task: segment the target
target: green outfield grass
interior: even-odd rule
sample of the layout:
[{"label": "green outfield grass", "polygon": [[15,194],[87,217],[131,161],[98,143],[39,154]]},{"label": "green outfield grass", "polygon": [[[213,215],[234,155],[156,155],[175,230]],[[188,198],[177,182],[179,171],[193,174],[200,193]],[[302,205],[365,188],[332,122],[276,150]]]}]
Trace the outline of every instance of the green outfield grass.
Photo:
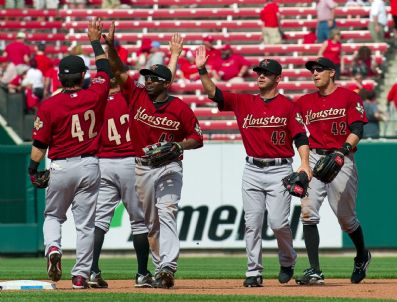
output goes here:
[{"label": "green outfield grass", "polygon": [[[109,301],[113,302],[136,301],[142,302],[147,301],[165,302],[200,301],[237,301],[245,302],[252,301],[283,301],[287,302],[308,301],[319,301],[323,302],[330,301],[346,302],[351,301],[378,301],[391,301],[391,300],[324,298],[283,297],[228,296],[180,295],[171,295],[123,293],[88,293],[83,291],[75,292],[46,292],[42,291],[32,292],[0,292],[0,302],[44,302],[57,301],[96,302]],[[176,279],[243,279],[246,265],[246,257],[226,256],[220,257],[181,257],[179,263],[179,269],[176,275]],[[0,258],[0,280],[17,280],[21,279],[38,280],[43,280],[47,279],[44,258]],[[136,260],[132,257],[110,259],[106,258],[101,260],[101,268],[105,279],[133,279],[136,271]],[[321,257],[322,268],[326,278],[350,278],[353,266],[352,256],[348,257],[335,255]],[[368,278],[397,278],[397,257],[379,257],[375,254],[368,271]],[[277,257],[264,257],[263,262],[265,267],[264,272],[264,278],[277,278],[279,267]],[[75,259],[63,259],[63,280],[70,280],[70,271]],[[298,274],[306,268],[308,264],[306,256],[298,257],[295,274]]]}]

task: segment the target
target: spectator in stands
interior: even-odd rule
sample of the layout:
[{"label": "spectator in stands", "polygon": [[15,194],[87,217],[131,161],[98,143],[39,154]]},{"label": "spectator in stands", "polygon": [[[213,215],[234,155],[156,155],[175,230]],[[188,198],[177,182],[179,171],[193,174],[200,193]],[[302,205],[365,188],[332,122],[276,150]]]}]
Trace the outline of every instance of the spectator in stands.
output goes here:
[{"label": "spectator in stands", "polygon": [[14,93],[21,92],[22,90],[22,82],[28,70],[29,70],[29,66],[25,64],[20,64],[16,66],[17,76],[9,82],[8,87],[8,92],[10,93]]},{"label": "spectator in stands", "polygon": [[83,59],[85,64],[87,68],[87,70],[85,74],[84,80],[82,88],[86,90],[89,86],[91,81],[90,64],[90,59],[85,54],[84,56],[83,50],[81,45],[74,41],[70,47],[69,49],[71,55],[75,55],[79,56]]},{"label": "spectator in stands", "polygon": [[382,67],[377,64],[375,56],[372,55],[372,53],[371,49],[367,46],[362,46],[353,54],[352,71],[352,73],[354,68],[369,77],[377,76],[382,74]]},{"label": "spectator in stands", "polygon": [[271,0],[267,0],[263,8],[260,13],[260,19],[262,20],[263,24],[262,30],[263,34],[263,40],[264,44],[280,44],[282,39],[280,31],[280,26],[279,21],[280,17],[279,8],[277,4]]},{"label": "spectator in stands", "polygon": [[0,82],[0,87],[4,90],[8,92],[8,85],[17,75],[17,70],[15,64],[11,62],[5,57],[0,57],[0,71],[1,75]]},{"label": "spectator in stands", "polygon": [[115,40],[114,42],[114,46],[119,56],[121,61],[126,65],[128,64],[128,50],[122,46],[119,40]]},{"label": "spectator in stands", "polygon": [[42,10],[43,9],[58,9],[59,4],[59,0],[33,0],[33,7],[36,9]]},{"label": "spectator in stands", "polygon": [[340,75],[343,70],[343,60],[342,58],[343,56],[341,38],[341,34],[339,30],[335,28],[331,30],[329,39],[323,42],[318,54],[319,57],[324,57],[328,59],[334,63],[336,67],[335,72],[335,79],[338,80],[340,79]]},{"label": "spectator in stands", "polygon": [[393,101],[396,109],[397,109],[397,81],[391,88],[388,93],[387,100],[389,109],[391,104]]},{"label": "spectator in stands", "polygon": [[140,48],[137,53],[137,58],[135,66],[135,69],[138,70],[143,69],[145,65],[149,55],[150,55],[151,46],[152,40],[149,38],[143,38],[141,42],[141,44]]},{"label": "spectator in stands", "polygon": [[387,24],[387,16],[385,4],[383,0],[368,0],[371,4],[370,13],[369,28],[373,42],[383,42],[384,40],[384,33],[385,33],[384,29]]},{"label": "spectator in stands", "polygon": [[4,55],[6,56],[8,60],[12,62],[16,65],[23,64],[27,64],[29,61],[31,52],[29,47],[24,41],[26,37],[25,33],[21,31],[17,33],[16,40],[7,45],[4,51]]},{"label": "spectator in stands", "polygon": [[364,125],[363,134],[363,138],[374,138],[376,139],[380,137],[380,132],[379,121],[387,121],[387,116],[383,111],[379,110],[376,98],[376,95],[374,91],[370,92],[362,88],[358,93],[363,100],[364,109],[367,115],[368,123]]},{"label": "spectator in stands", "polygon": [[119,8],[121,3],[120,2],[119,0],[102,0],[101,8],[104,9],[112,9]]},{"label": "spectator in stands", "polygon": [[43,73],[38,69],[37,62],[35,59],[31,59],[29,63],[30,63],[30,67],[27,72],[22,82],[22,87],[26,88],[31,89],[32,93],[37,99],[40,103],[42,101],[44,92],[44,84]]},{"label": "spectator in stands", "polygon": [[216,64],[218,64],[221,54],[220,50],[216,49],[213,44],[214,44],[214,39],[212,36],[208,36],[203,39],[203,45],[205,46],[208,57],[207,64],[206,63],[207,69],[210,73],[212,70],[216,70]]},{"label": "spectator in stands", "polygon": [[47,70],[51,68],[53,64],[51,59],[47,56],[45,51],[46,49],[46,43],[44,42],[40,42],[36,47],[36,54],[34,55],[34,59],[35,59],[37,63],[37,67],[43,74],[44,75],[47,71]]},{"label": "spectator in stands", "polygon": [[332,0],[318,0],[316,7],[317,13],[317,39],[319,43],[321,43],[328,39],[330,31],[335,27],[335,9],[338,5]]},{"label": "spectator in stands", "polygon": [[364,70],[358,69],[353,69],[352,76],[353,76],[351,85],[350,83],[348,87],[348,88],[353,91],[357,93],[362,90],[367,90],[365,91],[369,92],[373,91],[373,85],[370,83],[365,83],[364,81],[366,78],[366,74]]},{"label": "spectator in stands", "polygon": [[232,47],[227,43],[221,50],[221,59],[216,69],[215,78],[217,80],[233,82],[239,82],[243,81],[243,78],[246,74],[250,65],[249,61],[246,60],[242,55],[233,53]]},{"label": "spectator in stands", "polygon": [[390,12],[392,16],[393,20],[393,27],[394,41],[393,46],[397,47],[397,0],[390,0]]},{"label": "spectator in stands", "polygon": [[190,50],[184,50],[185,54],[179,58],[180,72],[176,71],[182,80],[183,79],[189,81],[196,81],[200,79],[197,68],[195,62],[195,58],[192,51]]},{"label": "spectator in stands", "polygon": [[44,99],[48,98],[50,96],[55,94],[61,90],[62,86],[60,80],[59,82],[58,73],[59,73],[58,64],[53,64],[53,65],[44,75]]},{"label": "spectator in stands", "polygon": [[305,45],[309,44],[313,44],[317,42],[316,28],[310,28],[309,32],[303,36],[303,44]]}]

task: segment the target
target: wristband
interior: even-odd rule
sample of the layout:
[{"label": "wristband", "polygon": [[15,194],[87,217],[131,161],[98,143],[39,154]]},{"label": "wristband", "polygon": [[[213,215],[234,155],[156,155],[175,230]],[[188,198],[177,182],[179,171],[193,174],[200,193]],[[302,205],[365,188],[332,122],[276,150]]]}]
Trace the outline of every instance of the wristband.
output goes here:
[{"label": "wristband", "polygon": [[208,74],[208,72],[205,67],[206,66],[203,67],[198,69],[198,71],[199,75],[203,75]]},{"label": "wristband", "polygon": [[99,56],[105,54],[105,53],[99,40],[93,40],[95,41],[91,41],[91,43],[95,56]]},{"label": "wristband", "polygon": [[345,142],[340,150],[344,155],[348,155],[351,151],[353,147],[352,146],[350,143]]},{"label": "wristband", "polygon": [[31,159],[30,162],[28,169],[28,170],[29,175],[32,175],[37,173],[37,169],[39,165],[39,162],[36,162]]}]

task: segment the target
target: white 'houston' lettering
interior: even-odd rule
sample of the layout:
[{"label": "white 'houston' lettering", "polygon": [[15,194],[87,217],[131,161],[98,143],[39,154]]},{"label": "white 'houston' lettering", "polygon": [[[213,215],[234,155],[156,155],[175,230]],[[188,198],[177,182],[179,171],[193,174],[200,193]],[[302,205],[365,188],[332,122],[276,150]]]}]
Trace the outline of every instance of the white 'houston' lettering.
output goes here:
[{"label": "white 'houston' lettering", "polygon": [[334,119],[338,119],[346,116],[346,109],[344,108],[331,108],[326,110],[322,110],[318,112],[314,112],[311,110],[307,111],[306,115],[305,116],[305,124],[307,125],[313,122],[324,120]]},{"label": "white 'houston' lettering", "polygon": [[137,110],[136,116],[135,114],[134,119],[150,126],[156,128],[167,130],[175,131],[179,130],[180,124],[180,122],[168,119],[167,117],[158,117],[149,115],[145,113],[146,109],[141,107]]},{"label": "white 'houston' lettering", "polygon": [[254,118],[252,114],[248,114],[244,119],[243,128],[248,128],[253,127],[257,128],[266,127],[277,127],[286,126],[287,124],[287,118],[285,117],[280,117],[274,116],[266,117]]}]

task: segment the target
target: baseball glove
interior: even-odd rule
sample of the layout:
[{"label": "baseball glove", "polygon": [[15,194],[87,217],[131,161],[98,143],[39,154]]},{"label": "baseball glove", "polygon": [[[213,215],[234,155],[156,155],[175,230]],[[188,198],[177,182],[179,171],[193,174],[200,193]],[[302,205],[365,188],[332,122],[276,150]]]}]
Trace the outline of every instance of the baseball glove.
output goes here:
[{"label": "baseball glove", "polygon": [[302,171],[300,172],[294,172],[282,179],[282,182],[287,191],[292,195],[301,198],[305,197],[307,194],[307,189],[309,184],[309,180],[307,175],[306,172]]},{"label": "baseball glove", "polygon": [[344,163],[344,155],[340,152],[336,151],[323,157],[319,159],[314,167],[313,172],[313,176],[325,183],[329,183],[333,181],[333,180],[337,175],[341,169]]},{"label": "baseball glove", "polygon": [[34,174],[30,175],[30,178],[33,185],[38,188],[45,188],[49,185],[48,184],[50,177],[50,172],[47,168],[47,170],[41,171],[39,171]]},{"label": "baseball glove", "polygon": [[152,145],[146,146],[143,150],[145,154],[143,158],[147,161],[148,165],[154,168],[160,167],[168,164],[176,160],[183,154],[183,150],[179,143],[171,142],[163,142],[161,143],[157,143]]}]

